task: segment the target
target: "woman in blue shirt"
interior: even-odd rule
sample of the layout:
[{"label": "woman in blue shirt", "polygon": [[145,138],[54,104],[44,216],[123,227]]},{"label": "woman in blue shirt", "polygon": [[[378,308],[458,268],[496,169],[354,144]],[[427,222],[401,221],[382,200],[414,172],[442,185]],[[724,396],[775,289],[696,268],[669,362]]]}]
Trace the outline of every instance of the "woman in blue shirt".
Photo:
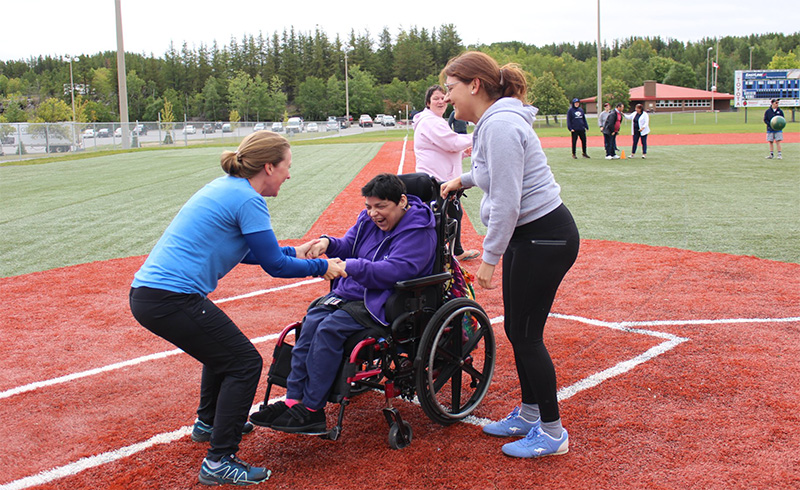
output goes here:
[{"label": "woman in blue shirt", "polygon": [[247,135],[235,152],[227,151],[222,154],[221,165],[227,175],[210,182],[189,199],[167,228],[134,278],[130,294],[130,308],[136,320],[146,328],[180,348],[203,364],[200,400],[192,436],[194,441],[210,441],[210,448],[201,466],[199,481],[208,485],[257,483],[270,477],[270,470],[251,466],[236,457],[242,434],[253,429],[246,421],[261,375],[262,359],[255,347],[223,311],[206,297],[217,287],[217,281],[241,262],[260,265],[268,274],[277,277],[325,276],[326,280],[345,275],[344,263],[336,259],[304,259],[313,241],[297,247],[280,247],[273,230],[264,196],[276,196],[282,183],[290,177],[291,153],[288,141],[279,135],[264,130]]}]

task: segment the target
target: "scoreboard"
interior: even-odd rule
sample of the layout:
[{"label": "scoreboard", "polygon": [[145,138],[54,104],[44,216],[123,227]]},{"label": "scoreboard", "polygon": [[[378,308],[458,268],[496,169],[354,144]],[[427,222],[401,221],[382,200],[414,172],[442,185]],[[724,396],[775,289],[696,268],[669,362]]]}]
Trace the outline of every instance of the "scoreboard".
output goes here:
[{"label": "scoreboard", "polygon": [[780,99],[780,107],[800,107],[800,69],[784,69],[780,70],[735,70],[734,107],[769,107],[771,99]]}]

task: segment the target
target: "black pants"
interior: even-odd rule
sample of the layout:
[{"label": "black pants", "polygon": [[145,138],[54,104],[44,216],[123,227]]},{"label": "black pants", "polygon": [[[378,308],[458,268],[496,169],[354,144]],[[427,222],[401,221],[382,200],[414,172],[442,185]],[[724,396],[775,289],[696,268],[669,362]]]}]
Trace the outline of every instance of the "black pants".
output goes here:
[{"label": "black pants", "polygon": [[208,454],[209,459],[216,460],[226,455],[237,454],[242,435],[242,428],[245,423],[256,392],[262,369],[262,357],[251,342],[227,316],[223,311],[207,298],[199,294],[181,294],[163,290],[139,287],[131,289],[129,298],[131,310],[137,321],[147,329],[178,347],[203,364],[199,406],[197,412],[198,418],[213,427]]},{"label": "black pants", "polygon": [[604,141],[606,152],[606,156],[615,156],[617,148],[616,139],[617,133],[607,134],[604,133]]},{"label": "black pants", "polygon": [[564,204],[539,220],[516,228],[503,258],[503,296],[506,334],[513,347],[516,366],[520,382],[523,403],[539,405],[542,421],[551,422],[560,419],[557,397],[556,375],[553,363],[543,341],[543,331],[559,285],[567,272],[575,262],[579,248],[579,234],[571,214]]},{"label": "black pants", "polygon": [[580,138],[581,142],[582,149],[582,153],[586,155],[587,141],[585,130],[576,130],[571,132],[572,150],[572,154],[576,156],[576,149],[577,139]]}]

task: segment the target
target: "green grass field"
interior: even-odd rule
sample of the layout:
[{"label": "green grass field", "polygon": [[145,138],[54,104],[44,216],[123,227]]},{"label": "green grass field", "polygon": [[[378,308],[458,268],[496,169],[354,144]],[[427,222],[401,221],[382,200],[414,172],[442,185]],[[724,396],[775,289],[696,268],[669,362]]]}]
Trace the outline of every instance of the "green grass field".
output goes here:
[{"label": "green grass field", "polygon": [[[763,145],[651,147],[647,160],[572,160],[564,149],[546,150],[553,170],[562,188],[562,196],[575,216],[583,238],[612,240],[754,256],[780,261],[800,263],[800,162],[800,144],[785,144],[783,161],[765,161]],[[128,152],[91,157],[62,159],[39,164],[0,167],[0,248],[3,258],[0,273],[3,277],[92,261],[147,254],[178,209],[198,188],[223,173],[219,166],[220,147]],[[292,178],[284,184],[278,197],[267,199],[279,239],[300,238],[347,183],[372,159],[385,139],[363,136],[354,138],[293,145]],[[483,232],[478,217],[479,191],[472,189],[464,203],[479,232]]]}]

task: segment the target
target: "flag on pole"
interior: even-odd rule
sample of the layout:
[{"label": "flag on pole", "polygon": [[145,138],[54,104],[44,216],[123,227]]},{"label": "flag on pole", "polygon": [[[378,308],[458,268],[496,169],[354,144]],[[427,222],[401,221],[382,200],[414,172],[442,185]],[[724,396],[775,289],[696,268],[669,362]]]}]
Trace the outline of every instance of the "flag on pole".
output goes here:
[{"label": "flag on pole", "polygon": [[719,68],[719,67],[718,63],[714,62],[712,62],[712,66],[715,68]]}]

